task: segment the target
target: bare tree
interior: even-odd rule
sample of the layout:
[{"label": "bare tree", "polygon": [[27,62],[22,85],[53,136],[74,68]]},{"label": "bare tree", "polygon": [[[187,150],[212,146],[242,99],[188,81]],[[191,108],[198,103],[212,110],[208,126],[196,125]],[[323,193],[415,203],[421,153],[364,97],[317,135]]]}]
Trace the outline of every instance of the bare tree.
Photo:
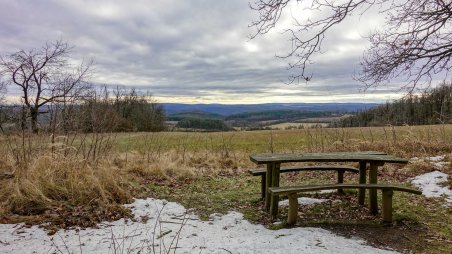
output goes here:
[{"label": "bare tree", "polygon": [[6,81],[5,83],[0,75],[0,107],[3,104],[6,96]]},{"label": "bare tree", "polygon": [[3,127],[2,126],[4,121],[4,106],[3,104],[5,99],[6,89],[6,84],[2,79],[0,75],[0,131],[3,131]]},{"label": "bare tree", "polygon": [[22,50],[12,54],[1,56],[0,63],[1,72],[5,77],[8,86],[16,87],[21,93],[23,103],[29,114],[31,128],[34,133],[38,132],[38,116],[42,107],[49,103],[63,103],[69,98],[76,98],[82,94],[86,89],[88,85],[85,81],[91,66],[92,62],[85,64],[83,63],[75,68],[72,67],[68,61],[70,52],[72,48],[66,43],[62,41],[57,41],[53,43],[47,43],[41,48],[28,51]]},{"label": "bare tree", "polygon": [[[325,0],[311,0],[311,4],[306,9],[323,13],[316,19],[309,19],[303,22],[294,18],[295,29],[286,29],[285,32],[291,35],[292,48],[283,58],[293,59],[289,64],[289,68],[298,68],[299,72],[289,78],[290,83],[302,80],[309,81],[312,76],[307,75],[306,68],[311,62],[314,55],[321,52],[322,43],[327,33],[350,16],[354,14],[364,15],[371,8],[379,8],[380,14],[387,13],[386,22],[384,30],[375,32],[369,36],[371,47],[365,53],[361,64],[362,70],[355,78],[364,83],[366,88],[379,85],[398,77],[406,77],[406,84],[402,87],[411,91],[419,84],[429,84],[434,76],[446,79],[452,67],[450,63],[452,52],[452,1],[448,0],[345,0],[341,1]],[[273,29],[280,19],[284,9],[292,2],[307,2],[307,0],[257,0],[249,7],[259,13],[259,18],[252,22],[251,26],[255,27],[256,31],[251,38],[264,34]]]}]

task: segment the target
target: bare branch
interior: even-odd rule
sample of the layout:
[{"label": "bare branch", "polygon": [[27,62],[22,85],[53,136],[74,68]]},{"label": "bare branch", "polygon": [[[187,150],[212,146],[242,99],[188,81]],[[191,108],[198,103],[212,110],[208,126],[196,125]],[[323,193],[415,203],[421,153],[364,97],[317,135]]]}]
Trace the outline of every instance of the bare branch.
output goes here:
[{"label": "bare branch", "polygon": [[17,52],[0,58],[0,66],[1,72],[6,78],[7,85],[16,86],[22,91],[23,102],[29,111],[31,119],[31,124],[33,131],[37,131],[36,123],[40,108],[49,103],[57,103],[62,102],[71,98],[76,98],[82,94],[89,85],[85,81],[93,62],[83,63],[75,70],[68,64],[69,54],[72,48],[66,43],[60,40],[52,43],[47,43],[41,48],[28,51],[21,50]]},{"label": "bare branch", "polygon": [[[450,61],[452,53],[452,2],[441,0],[434,1],[428,0],[397,1],[387,0],[346,0],[342,1],[320,0],[313,0],[311,5],[303,9],[323,14],[315,19],[302,22],[292,17],[295,28],[290,28],[285,30],[291,37],[291,48],[288,53],[279,57],[289,59],[289,69],[298,69],[297,74],[288,78],[290,82],[302,80],[308,81],[312,78],[306,74],[306,67],[312,63],[313,56],[320,53],[323,40],[328,32],[354,13],[364,15],[369,8],[378,7],[383,15],[387,16],[385,29],[376,32],[369,37],[372,46],[364,55],[361,65],[363,71],[355,78],[364,83],[366,88],[377,86],[398,77],[406,77],[406,83],[405,88],[412,90],[419,84],[429,84],[434,76],[439,76],[446,80],[451,68]],[[285,8],[290,4],[290,0],[257,0],[251,8],[259,13],[259,18],[251,23],[250,27],[255,27],[256,31],[250,38],[267,33],[276,26]],[[297,3],[306,2],[306,0],[291,0]]]},{"label": "bare branch", "polygon": [[452,32],[450,29],[452,18],[452,2],[446,3],[442,1],[412,0],[400,5],[396,6],[389,16],[387,23],[388,28],[385,32],[375,33],[370,36],[371,48],[365,53],[362,63],[362,73],[356,78],[361,81],[368,87],[376,86],[389,81],[394,78],[401,77],[405,77],[406,82],[403,88],[411,92],[419,85],[424,84],[429,85],[434,75],[440,74],[443,79],[447,78],[451,67],[450,62],[452,55]]}]

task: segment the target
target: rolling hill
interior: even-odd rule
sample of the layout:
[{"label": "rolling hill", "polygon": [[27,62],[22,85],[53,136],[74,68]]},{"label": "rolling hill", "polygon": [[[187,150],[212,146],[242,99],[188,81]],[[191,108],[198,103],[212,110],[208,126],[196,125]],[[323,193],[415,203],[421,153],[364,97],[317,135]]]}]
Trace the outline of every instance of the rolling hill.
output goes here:
[{"label": "rolling hill", "polygon": [[167,114],[168,115],[173,115],[178,113],[199,111],[226,116],[248,112],[270,111],[277,110],[292,110],[315,111],[328,111],[351,112],[361,111],[381,105],[376,103],[278,103],[256,104],[235,104],[231,105],[227,104],[190,104],[168,103],[162,103]]}]

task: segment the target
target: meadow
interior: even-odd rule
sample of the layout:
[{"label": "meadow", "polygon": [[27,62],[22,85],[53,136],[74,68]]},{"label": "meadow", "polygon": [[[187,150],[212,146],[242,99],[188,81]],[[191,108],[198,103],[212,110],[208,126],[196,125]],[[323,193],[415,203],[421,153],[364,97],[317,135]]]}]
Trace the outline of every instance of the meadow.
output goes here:
[{"label": "meadow", "polygon": [[[130,211],[124,208],[122,204],[131,202],[133,198],[146,197],[164,198],[194,209],[201,218],[206,218],[212,213],[236,210],[244,213],[247,219],[276,229],[285,225],[273,225],[266,214],[261,211],[259,197],[259,180],[248,175],[246,170],[257,167],[249,159],[249,154],[264,152],[312,152],[363,151],[367,150],[380,151],[406,158],[446,155],[446,161],[452,161],[452,125],[434,125],[430,126],[396,126],[357,128],[312,128],[288,130],[248,131],[203,133],[197,132],[115,133],[89,134],[74,133],[59,136],[47,134],[29,135],[25,133],[0,135],[0,223],[11,223],[44,224],[51,234],[60,228],[76,226],[93,226],[101,220],[113,220],[130,215]],[[308,206],[302,212],[303,220],[297,226],[325,227],[338,233],[353,236],[352,232],[378,246],[389,246],[398,250],[442,252],[450,247],[451,233],[449,208],[443,206],[444,200],[398,194],[394,206],[396,210],[394,226],[390,227],[379,224],[379,217],[367,215],[366,208],[354,206],[355,202],[329,203],[324,205]],[[429,163],[419,162],[403,167],[385,165],[379,180],[410,185],[409,179],[417,175],[435,170]],[[283,184],[329,182],[335,174],[304,172],[288,174],[282,178]],[[352,191],[341,197],[334,193],[326,194],[327,198],[353,201],[356,195]],[[369,236],[377,232],[390,236],[377,240]],[[346,176],[346,181],[355,181],[357,176]],[[286,211],[282,208],[279,219],[284,220]],[[452,170],[450,165],[442,170],[449,174]]]}]

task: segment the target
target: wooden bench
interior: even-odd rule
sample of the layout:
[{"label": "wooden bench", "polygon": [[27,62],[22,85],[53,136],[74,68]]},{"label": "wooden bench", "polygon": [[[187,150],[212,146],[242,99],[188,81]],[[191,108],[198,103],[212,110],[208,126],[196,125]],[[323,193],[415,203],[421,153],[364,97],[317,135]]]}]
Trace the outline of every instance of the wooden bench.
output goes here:
[{"label": "wooden bench", "polygon": [[[385,163],[407,164],[408,160],[380,152],[370,151],[365,151],[361,152],[345,152],[323,153],[262,153],[250,155],[250,160],[258,165],[265,164],[267,168],[265,189],[267,193],[270,187],[280,187],[280,174],[281,164],[286,163],[298,163],[305,162],[324,163],[335,162],[339,163],[350,162],[355,162],[359,163],[359,184],[365,184],[367,180],[366,179],[367,171],[369,171],[369,176],[368,183],[373,184],[378,184],[378,171]],[[369,189],[370,211],[373,215],[378,213],[377,189]],[[265,197],[264,209],[267,211],[278,211],[277,207],[270,208],[271,200],[271,195],[266,194]],[[366,188],[361,188],[358,192],[358,204],[364,204]],[[277,205],[279,202],[273,202],[273,205]],[[277,195],[275,199],[279,198]]]},{"label": "wooden bench", "polygon": [[[292,225],[296,223],[298,212],[298,204],[297,193],[304,192],[334,189],[365,189],[382,190],[382,216],[384,222],[392,222],[392,197],[394,191],[399,191],[411,193],[419,195],[423,193],[421,191],[402,186],[379,184],[329,184],[325,185],[312,185],[300,186],[278,187],[273,187],[269,188],[269,193],[271,196],[271,202],[277,201],[278,199],[272,197],[283,195],[287,195],[289,200],[289,206],[287,224]],[[278,210],[278,204],[270,207],[276,207]],[[274,210],[271,214],[278,214]]]},{"label": "wooden bench", "polygon": [[[307,166],[299,167],[301,166],[280,167],[280,173],[292,172],[301,171],[337,171],[338,175],[338,183],[343,183],[343,176],[345,172],[359,173],[359,169],[353,167],[345,166],[325,166]],[[267,169],[263,168],[256,169],[252,169],[248,171],[252,176],[261,176],[261,197],[263,201],[265,199],[266,191],[265,192],[266,186],[266,177]],[[343,189],[338,189],[338,193],[343,193]]]}]

